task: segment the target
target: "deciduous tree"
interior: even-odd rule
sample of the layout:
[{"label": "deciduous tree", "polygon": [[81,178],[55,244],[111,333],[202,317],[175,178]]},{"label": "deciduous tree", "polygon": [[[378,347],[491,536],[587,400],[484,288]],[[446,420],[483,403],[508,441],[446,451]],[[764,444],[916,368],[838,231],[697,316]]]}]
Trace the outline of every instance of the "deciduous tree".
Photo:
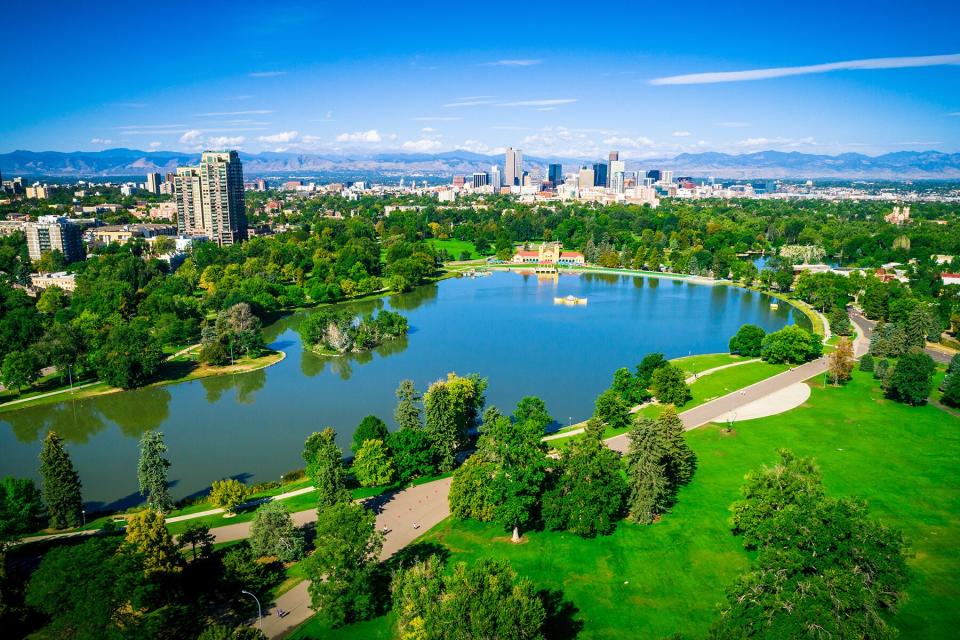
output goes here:
[{"label": "deciduous tree", "polygon": [[761,346],[766,333],[763,329],[755,325],[750,324],[746,324],[741,326],[736,334],[729,340],[729,350],[731,354],[736,354],[749,357],[759,357],[761,354]]},{"label": "deciduous tree", "polygon": [[366,439],[355,455],[352,467],[353,472],[359,484],[364,487],[385,486],[393,482],[396,476],[389,450],[381,439]]},{"label": "deciduous tree", "polygon": [[249,489],[241,482],[235,479],[223,479],[212,483],[210,495],[210,501],[216,507],[225,509],[227,512],[231,512],[246,500],[249,494]]},{"label": "deciduous tree", "polygon": [[836,345],[834,351],[827,355],[827,363],[830,377],[835,385],[850,379],[854,364],[853,346],[848,338],[841,338]]},{"label": "deciduous tree", "polygon": [[282,502],[276,501],[270,501],[258,509],[250,530],[249,543],[252,551],[259,557],[268,556],[275,556],[284,562],[292,562],[302,559],[304,551],[304,540],[300,531],[295,527],[290,512]]}]

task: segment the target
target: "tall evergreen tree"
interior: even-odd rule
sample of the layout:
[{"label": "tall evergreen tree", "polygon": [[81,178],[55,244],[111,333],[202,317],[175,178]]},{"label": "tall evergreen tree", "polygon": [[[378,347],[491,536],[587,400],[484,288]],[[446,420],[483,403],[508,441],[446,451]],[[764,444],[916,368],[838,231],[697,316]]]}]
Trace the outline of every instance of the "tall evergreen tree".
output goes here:
[{"label": "tall evergreen tree", "polygon": [[39,458],[42,483],[42,494],[48,511],[50,526],[57,529],[79,526],[82,522],[82,513],[81,482],[61,439],[55,432],[50,431],[43,442]]},{"label": "tall evergreen tree", "polygon": [[401,429],[411,428],[412,429],[420,428],[422,425],[422,419],[420,409],[417,404],[421,399],[412,380],[402,380],[396,392],[398,403],[394,415],[395,420]]},{"label": "tall evergreen tree", "polygon": [[321,432],[315,432],[308,437],[303,453],[303,457],[307,465],[306,472],[313,482],[318,494],[318,510],[322,510],[335,504],[350,501],[350,494],[346,487],[346,479],[342,459],[343,455],[341,450],[336,443],[336,433],[333,429],[328,427]]},{"label": "tall evergreen tree", "polygon": [[629,433],[629,445],[627,456],[628,485],[629,489],[628,508],[631,518],[638,522],[649,523],[668,509],[674,501],[677,489],[691,480],[696,468],[696,456],[685,440],[683,424],[673,407],[667,407],[658,419],[640,419]]},{"label": "tall evergreen tree", "polygon": [[167,471],[171,463],[163,456],[167,449],[162,432],[148,431],[143,434],[140,441],[140,456],[138,466],[138,477],[141,495],[145,496],[149,507],[164,514],[172,509],[172,504],[167,485]]}]

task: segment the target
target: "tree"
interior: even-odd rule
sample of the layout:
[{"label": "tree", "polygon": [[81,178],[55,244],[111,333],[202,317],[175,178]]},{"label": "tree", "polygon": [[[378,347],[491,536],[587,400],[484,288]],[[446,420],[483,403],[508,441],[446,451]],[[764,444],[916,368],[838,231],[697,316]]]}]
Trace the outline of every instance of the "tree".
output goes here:
[{"label": "tree", "polygon": [[200,546],[200,555],[203,557],[209,556],[216,538],[210,532],[210,527],[202,523],[194,521],[188,523],[185,529],[178,539],[180,546],[190,545],[193,559],[197,559],[197,547]]},{"label": "tree", "polygon": [[356,453],[352,467],[355,476],[359,484],[364,487],[385,486],[393,482],[395,478],[395,472],[392,462],[390,452],[382,439],[367,439]]},{"label": "tree", "polygon": [[398,572],[392,581],[392,592],[398,627],[398,638],[452,640],[463,638],[490,638],[542,640],[547,616],[545,607],[531,582],[518,576],[504,560],[481,559],[471,566],[459,562],[451,574],[445,575],[435,555],[426,560]]},{"label": "tree", "polygon": [[383,534],[375,528],[375,514],[361,505],[343,501],[319,510],[316,527],[315,552],[305,561],[305,570],[311,581],[309,588],[312,608],[320,620],[333,627],[368,617],[375,612],[377,604],[374,589],[374,577],[383,542]]},{"label": "tree", "polygon": [[241,482],[235,479],[223,479],[212,483],[210,495],[210,502],[216,507],[225,509],[228,512],[233,512],[235,508],[244,502],[247,498],[249,494],[249,489]]},{"label": "tree", "polygon": [[394,415],[395,420],[401,429],[419,429],[422,425],[421,413],[417,403],[421,400],[412,380],[402,380],[396,392],[398,403]]},{"label": "tree", "polygon": [[372,415],[364,417],[354,433],[351,446],[351,451],[355,454],[367,440],[378,440],[385,441],[388,436],[388,432],[387,425],[377,417]]},{"label": "tree", "polygon": [[327,507],[340,502],[347,502],[352,498],[346,486],[346,475],[343,465],[341,449],[336,445],[336,433],[333,429],[328,427],[321,432],[315,432],[306,440],[303,456],[306,463],[306,474],[312,480],[318,496],[318,509],[322,510]]},{"label": "tree", "polygon": [[258,509],[250,530],[249,544],[253,553],[259,557],[270,556],[275,556],[284,562],[292,562],[302,559],[304,552],[304,540],[299,530],[295,527],[290,512],[282,502],[270,501]]},{"label": "tree", "polygon": [[218,341],[226,347],[232,348],[237,353],[242,352],[249,356],[258,354],[263,349],[263,339],[260,319],[253,312],[249,304],[243,302],[232,305],[218,314],[215,325],[215,333]]},{"label": "tree", "polygon": [[623,398],[612,390],[608,389],[599,395],[595,402],[595,406],[594,417],[603,424],[614,430],[621,430],[629,428],[632,421],[630,410],[631,408]]},{"label": "tree", "polygon": [[129,554],[117,553],[119,541],[116,537],[97,537],[75,545],[57,546],[44,555],[38,567],[30,577],[26,591],[26,603],[35,610],[50,617],[52,623],[44,630],[50,637],[88,639],[122,637],[118,628],[133,624],[135,615],[130,606],[131,597],[143,583],[142,568],[136,558]]},{"label": "tree", "polygon": [[486,380],[474,375],[462,377],[450,372],[447,379],[433,383],[423,397],[427,432],[430,436],[439,466],[440,471],[451,471],[455,465],[457,452],[466,441],[468,432],[475,427],[485,401]]},{"label": "tree", "polygon": [[875,362],[874,370],[873,375],[875,379],[881,380],[885,379],[889,371],[889,361],[883,358],[881,358]]},{"label": "tree", "polygon": [[729,340],[729,350],[731,354],[736,354],[748,357],[759,357],[761,354],[761,346],[766,333],[763,329],[755,325],[750,324],[746,324],[741,326],[736,334]]},{"label": "tree", "polygon": [[827,363],[830,377],[833,381],[835,385],[850,379],[854,364],[853,348],[849,339],[845,338],[841,338],[838,342],[834,350],[827,357]]},{"label": "tree", "polygon": [[878,323],[875,328],[871,338],[869,352],[877,357],[897,358],[907,351],[909,347],[908,339],[902,327],[891,323]]},{"label": "tree", "polygon": [[198,636],[197,640],[266,640],[267,636],[257,628],[241,626],[234,629],[223,625],[213,625],[208,627]]},{"label": "tree", "polygon": [[495,473],[494,465],[486,460],[481,456],[475,454],[471,456],[459,467],[453,473],[448,499],[450,510],[454,518],[465,519],[471,518],[483,522],[489,522],[494,520],[495,505],[490,483]]},{"label": "tree", "polygon": [[165,513],[171,510],[172,504],[167,485],[167,473],[170,463],[163,455],[167,450],[162,432],[148,431],[143,434],[140,441],[140,456],[138,466],[138,477],[141,495],[147,497],[147,505],[152,509]]},{"label": "tree", "polygon": [[11,351],[2,359],[2,383],[8,388],[15,388],[19,394],[23,388],[31,385],[39,378],[39,366],[36,359],[29,350]]},{"label": "tree", "polygon": [[859,370],[863,372],[873,372],[875,364],[873,356],[868,353],[861,357],[859,364]]},{"label": "tree", "polygon": [[846,311],[846,309],[840,306],[835,306],[827,315],[827,319],[831,332],[837,335],[850,336],[853,332],[853,328]]},{"label": "tree", "polygon": [[936,365],[930,356],[918,350],[912,350],[900,356],[893,368],[886,389],[887,396],[897,401],[915,406],[925,404],[933,388],[933,376],[936,370]]},{"label": "tree", "polygon": [[628,436],[629,444],[627,454],[628,511],[632,520],[641,523],[648,524],[667,511],[674,501],[678,488],[691,480],[696,468],[696,456],[686,443],[683,424],[672,407],[668,407],[658,419],[645,418],[638,421],[632,428]]},{"label": "tree", "polygon": [[780,449],[778,462],[772,466],[765,465],[747,474],[741,490],[741,499],[731,505],[732,517],[731,522],[735,533],[743,535],[745,548],[752,549],[763,547],[775,534],[769,523],[777,513],[791,506],[819,501],[824,494],[820,472],[812,458],[797,458],[790,450]]},{"label": "tree", "polygon": [[50,526],[55,529],[61,529],[79,526],[82,522],[81,482],[64,447],[63,441],[55,432],[50,431],[43,442],[39,456],[43,498],[47,508]]},{"label": "tree", "polygon": [[433,452],[428,434],[423,429],[415,428],[402,428],[389,434],[387,440],[387,445],[392,454],[393,464],[400,482],[405,484],[416,478],[433,475],[436,471],[436,465]]},{"label": "tree", "polygon": [[[11,537],[31,532],[40,528],[43,524],[44,508],[40,492],[31,480],[16,478],[7,476],[0,481],[0,560],[2,560],[2,548],[5,540]],[[4,573],[0,569],[0,577]]]},{"label": "tree", "polygon": [[690,400],[692,396],[685,380],[685,375],[682,369],[672,364],[668,364],[654,371],[651,385],[654,395],[661,404],[672,404],[680,407]]},{"label": "tree", "polygon": [[908,347],[924,348],[929,337],[932,335],[936,336],[939,332],[939,326],[933,314],[926,304],[915,306],[909,313],[904,323],[904,330],[906,337]]},{"label": "tree", "polygon": [[621,463],[618,454],[605,446],[598,435],[592,432],[565,449],[558,465],[552,472],[552,488],[545,493],[543,500],[543,518],[548,528],[566,530],[584,537],[590,537],[612,533],[620,516],[627,487],[621,472]]},{"label": "tree", "polygon": [[646,388],[646,386],[640,383],[639,379],[633,376],[628,368],[624,367],[614,371],[613,382],[610,389],[631,406],[642,403],[649,399],[650,395]]},{"label": "tree", "polygon": [[125,543],[135,549],[142,556],[144,569],[147,574],[158,573],[171,573],[179,571],[182,567],[182,557],[179,550],[166,526],[164,515],[160,512],[149,508],[127,517]]},{"label": "tree", "polygon": [[662,353],[655,352],[647,354],[637,366],[635,376],[637,384],[641,386],[645,389],[650,386],[654,372],[661,367],[666,366],[668,362]]},{"label": "tree", "polygon": [[796,325],[789,325],[780,330],[766,335],[762,342],[761,357],[768,362],[775,364],[785,363],[794,364],[800,364],[819,357],[822,353],[822,342],[818,336]]},{"label": "tree", "polygon": [[110,328],[102,345],[93,355],[94,365],[99,377],[112,386],[129,389],[141,386],[156,374],[163,362],[163,354],[157,342],[147,329],[145,321],[139,319],[129,322],[119,320]]},{"label": "tree", "polygon": [[944,380],[942,400],[944,404],[955,407],[960,407],[960,373],[954,371],[946,376]]}]

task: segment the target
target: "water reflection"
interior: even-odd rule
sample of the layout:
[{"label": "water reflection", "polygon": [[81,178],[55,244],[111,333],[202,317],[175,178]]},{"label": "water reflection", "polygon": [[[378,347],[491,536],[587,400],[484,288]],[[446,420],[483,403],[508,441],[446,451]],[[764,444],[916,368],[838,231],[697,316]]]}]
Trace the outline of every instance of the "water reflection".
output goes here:
[{"label": "water reflection", "polygon": [[373,361],[375,356],[386,357],[400,353],[406,350],[410,344],[407,335],[399,338],[385,342],[371,351],[343,354],[335,356],[318,354],[306,349],[301,352],[300,370],[306,377],[314,377],[322,373],[329,363],[332,372],[345,381],[351,378],[353,371],[353,364],[365,365]]},{"label": "water reflection", "polygon": [[255,401],[254,394],[266,384],[267,378],[266,368],[251,372],[240,374],[209,377],[199,379],[204,389],[207,402],[212,404],[218,402],[226,391],[236,388],[236,400],[242,404],[251,404]]}]

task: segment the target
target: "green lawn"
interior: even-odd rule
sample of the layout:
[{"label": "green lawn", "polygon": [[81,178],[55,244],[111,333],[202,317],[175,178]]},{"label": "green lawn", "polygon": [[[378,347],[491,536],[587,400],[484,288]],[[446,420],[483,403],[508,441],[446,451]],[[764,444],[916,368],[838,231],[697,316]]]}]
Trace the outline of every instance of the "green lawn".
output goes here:
[{"label": "green lawn", "polygon": [[[951,638],[960,624],[960,551],[960,421],[933,406],[909,407],[883,399],[876,381],[866,374],[856,373],[853,381],[844,387],[823,389],[815,383],[810,401],[782,415],[739,423],[733,435],[723,435],[717,426],[703,427],[687,434],[700,465],[692,483],[681,491],[678,505],[660,523],[647,527],[622,522],[614,535],[585,541],[565,533],[529,532],[527,544],[515,546],[506,541],[506,533],[494,525],[446,520],[422,538],[449,547],[454,561],[490,556],[507,558],[540,588],[562,589],[579,610],[585,627],[580,639],[637,637],[658,638],[680,631],[687,637],[701,637],[713,619],[726,586],[748,567],[749,556],[728,529],[728,505],[736,499],[745,472],[775,459],[777,448],[786,447],[801,455],[815,456],[822,470],[828,492],[833,496],[859,496],[870,502],[872,514],[905,531],[914,549],[908,598],[894,621],[904,639]],[[391,623],[387,617],[332,632],[318,628],[304,629],[297,637],[385,637]]]},{"label": "green lawn", "polygon": [[702,354],[673,359],[670,362],[680,367],[689,376],[713,368],[752,359],[726,353],[714,353],[712,354]]},{"label": "green lawn", "polygon": [[427,241],[436,249],[444,249],[452,256],[454,260],[459,260],[462,253],[466,251],[470,254],[470,259],[478,259],[484,257],[477,252],[473,242],[451,239],[442,240],[440,239],[432,238]]}]

